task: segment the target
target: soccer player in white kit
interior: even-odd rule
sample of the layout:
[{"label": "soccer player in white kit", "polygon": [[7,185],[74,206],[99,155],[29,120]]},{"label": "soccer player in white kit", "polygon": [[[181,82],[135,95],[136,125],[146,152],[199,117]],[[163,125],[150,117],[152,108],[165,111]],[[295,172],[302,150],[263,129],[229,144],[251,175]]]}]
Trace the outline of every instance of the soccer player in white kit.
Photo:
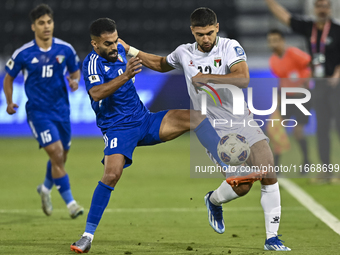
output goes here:
[{"label": "soccer player in white kit", "polygon": [[[216,89],[221,99],[221,105],[215,106],[213,100],[207,100],[206,114],[210,121],[218,119],[230,120],[239,125],[215,125],[215,129],[219,135],[231,133],[237,133],[246,137],[251,148],[251,152],[246,164],[250,166],[274,166],[272,153],[268,143],[268,139],[252,119],[252,115],[245,104],[243,115],[234,115],[232,110],[233,100],[231,92],[227,89],[218,89],[219,84],[231,84],[241,88],[247,88],[249,81],[249,72],[246,60],[246,55],[242,47],[237,41],[217,36],[219,29],[216,14],[209,8],[202,7],[195,10],[191,15],[191,31],[197,42],[190,44],[183,44],[166,57],[149,54],[136,49],[121,41],[129,55],[134,57],[138,56],[146,67],[159,72],[167,72],[174,69],[179,69],[184,71],[189,94],[195,110],[201,110],[202,91],[197,87],[203,86],[208,83]],[[265,250],[290,251],[288,247],[284,246],[278,236],[278,230],[281,216],[280,193],[275,171],[268,171],[266,178],[261,179],[261,204],[264,209],[266,233]],[[222,205],[247,194],[255,179],[250,179],[231,187],[225,180],[215,191],[208,192],[204,199],[208,210],[209,223],[216,232],[222,234],[225,230],[222,209]],[[213,157],[208,153],[211,159],[216,163]],[[251,126],[247,125],[251,120]]]}]

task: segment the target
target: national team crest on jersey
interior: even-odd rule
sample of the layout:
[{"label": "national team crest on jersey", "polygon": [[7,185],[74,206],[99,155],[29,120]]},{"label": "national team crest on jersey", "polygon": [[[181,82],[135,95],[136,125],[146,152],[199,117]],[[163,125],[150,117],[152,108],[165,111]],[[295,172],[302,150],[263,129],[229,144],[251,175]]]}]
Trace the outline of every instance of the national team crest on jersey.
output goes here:
[{"label": "national team crest on jersey", "polygon": [[60,64],[64,61],[65,57],[64,55],[57,55],[56,58],[59,64]]},{"label": "national team crest on jersey", "polygon": [[214,66],[216,67],[220,67],[222,64],[221,58],[219,57],[220,58],[215,58],[214,61]]},{"label": "national team crest on jersey", "polygon": [[124,61],[121,55],[119,53],[118,56],[118,60],[123,63],[124,63]]}]

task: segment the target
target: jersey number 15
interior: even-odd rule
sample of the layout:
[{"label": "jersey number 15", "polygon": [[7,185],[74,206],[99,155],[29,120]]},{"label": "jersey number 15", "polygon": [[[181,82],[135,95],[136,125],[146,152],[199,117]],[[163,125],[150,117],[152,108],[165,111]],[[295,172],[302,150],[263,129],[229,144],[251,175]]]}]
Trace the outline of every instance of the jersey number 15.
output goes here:
[{"label": "jersey number 15", "polygon": [[42,78],[46,78],[44,77],[48,78],[53,76],[53,65],[44,65],[42,68]]}]

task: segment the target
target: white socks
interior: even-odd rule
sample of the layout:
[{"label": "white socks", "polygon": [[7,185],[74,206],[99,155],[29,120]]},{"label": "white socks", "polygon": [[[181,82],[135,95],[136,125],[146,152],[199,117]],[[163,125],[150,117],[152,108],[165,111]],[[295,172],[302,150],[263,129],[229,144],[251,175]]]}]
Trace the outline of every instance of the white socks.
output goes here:
[{"label": "white socks", "polygon": [[[277,181],[275,184],[269,185],[261,185],[261,204],[264,212],[266,233],[267,239],[277,236],[280,221],[281,213],[281,207],[279,185]],[[226,203],[239,197],[234,191],[230,185],[224,180],[221,185],[212,193],[210,197],[210,201],[216,206],[220,206],[224,203]]]},{"label": "white socks", "polygon": [[277,232],[278,232],[281,214],[280,198],[280,194],[278,182],[274,183],[276,184],[270,185],[261,185],[261,204],[264,211],[265,220],[265,224],[267,239],[277,236]]},{"label": "white socks", "polygon": [[86,232],[84,232],[82,236],[86,236],[91,238],[91,243],[93,241],[94,235]]},{"label": "white socks", "polygon": [[210,199],[211,203],[212,203],[217,206],[221,206],[223,204],[221,203],[226,203],[230,201],[239,197],[234,191],[230,185],[224,180],[220,186],[211,194]]}]

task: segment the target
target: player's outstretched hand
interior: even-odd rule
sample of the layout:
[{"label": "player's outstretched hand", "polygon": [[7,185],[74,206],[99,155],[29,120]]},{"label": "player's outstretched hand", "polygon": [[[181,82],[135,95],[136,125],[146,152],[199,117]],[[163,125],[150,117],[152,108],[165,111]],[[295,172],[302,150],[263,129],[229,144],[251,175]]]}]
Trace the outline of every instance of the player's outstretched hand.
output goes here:
[{"label": "player's outstretched hand", "polygon": [[125,73],[129,79],[133,78],[134,76],[142,71],[141,66],[142,68],[142,63],[141,65],[142,60],[137,57],[132,57],[127,63]]},{"label": "player's outstretched hand", "polygon": [[118,42],[122,44],[127,54],[128,50],[129,52],[130,45],[126,44],[124,40],[123,42],[123,40],[119,38],[118,41]]},{"label": "player's outstretched hand", "polygon": [[18,105],[14,103],[10,103],[9,105],[8,103],[7,110],[6,108],[7,113],[11,115],[15,113],[16,113],[16,108],[20,107]]},{"label": "player's outstretched hand", "polygon": [[71,89],[72,93],[73,92],[77,90],[79,85],[78,86],[79,81],[71,78],[68,76],[66,77],[69,83],[69,85]]}]

